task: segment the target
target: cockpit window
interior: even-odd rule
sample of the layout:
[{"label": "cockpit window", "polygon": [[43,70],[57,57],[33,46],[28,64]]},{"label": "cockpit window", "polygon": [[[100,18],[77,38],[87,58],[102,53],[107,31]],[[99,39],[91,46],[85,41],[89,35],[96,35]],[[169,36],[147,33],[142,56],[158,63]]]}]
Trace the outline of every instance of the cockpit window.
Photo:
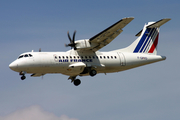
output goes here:
[{"label": "cockpit window", "polygon": [[32,57],[34,55],[30,54],[24,54],[26,55],[21,55],[17,58],[19,59],[25,57]]},{"label": "cockpit window", "polygon": [[19,59],[23,57],[24,56],[22,55],[17,58]]},{"label": "cockpit window", "polygon": [[28,57],[28,54],[25,54],[24,57]]}]

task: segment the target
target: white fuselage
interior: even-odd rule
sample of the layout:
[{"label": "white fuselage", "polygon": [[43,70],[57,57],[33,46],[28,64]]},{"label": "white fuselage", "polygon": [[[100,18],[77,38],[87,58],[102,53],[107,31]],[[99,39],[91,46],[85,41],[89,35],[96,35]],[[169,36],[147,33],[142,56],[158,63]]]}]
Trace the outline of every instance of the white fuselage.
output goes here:
[{"label": "white fuselage", "polygon": [[27,79],[25,75],[27,73],[33,74],[31,76],[35,77],[36,76],[40,76],[44,75],[48,73],[60,73],[69,76],[68,80],[69,78],[73,82],[76,87],[82,82],[78,79],[75,78],[78,76],[84,76],[89,75],[93,77],[98,73],[110,73],[122,71],[137,67],[148,64],[164,60],[166,59],[166,57],[157,55],[157,50],[159,31],[160,26],[164,24],[171,19],[163,19],[156,22],[150,22],[144,25],[143,29],[135,36],[139,36],[132,44],[125,48],[113,51],[107,52],[98,52],[98,50],[102,48],[108,44],[114,39],[122,32],[124,27],[134,19],[132,16],[128,18],[124,18],[89,39],[84,39],[75,41],[75,36],[76,32],[75,30],[72,39],[68,31],[67,33],[70,43],[64,45],[67,47],[71,47],[71,50],[64,52],[29,52],[21,54],[18,59],[11,63],[9,66],[11,69],[17,72],[21,75],[21,80]]},{"label": "white fuselage", "polygon": [[83,72],[84,68],[91,67],[89,68],[94,69],[99,73],[108,73],[117,72],[129,69],[148,64],[166,59],[166,57],[162,56],[155,55],[151,55],[140,53],[129,53],[117,51],[109,52],[104,52],[80,51],[76,51],[72,49],[72,50],[65,52],[29,52],[19,55],[24,57],[19,58],[10,64],[9,67],[13,70],[17,72],[23,72],[35,74],[35,73],[41,75],[49,73],[59,73],[70,76],[75,76],[79,75],[80,76],[89,75],[89,73]]}]

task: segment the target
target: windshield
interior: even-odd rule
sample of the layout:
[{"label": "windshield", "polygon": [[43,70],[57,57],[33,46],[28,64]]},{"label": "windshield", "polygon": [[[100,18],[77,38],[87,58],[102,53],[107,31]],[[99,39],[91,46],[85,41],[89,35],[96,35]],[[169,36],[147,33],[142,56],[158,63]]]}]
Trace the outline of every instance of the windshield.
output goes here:
[{"label": "windshield", "polygon": [[33,55],[31,54],[24,54],[26,55],[21,55],[17,58],[19,59],[25,57],[33,57]]}]

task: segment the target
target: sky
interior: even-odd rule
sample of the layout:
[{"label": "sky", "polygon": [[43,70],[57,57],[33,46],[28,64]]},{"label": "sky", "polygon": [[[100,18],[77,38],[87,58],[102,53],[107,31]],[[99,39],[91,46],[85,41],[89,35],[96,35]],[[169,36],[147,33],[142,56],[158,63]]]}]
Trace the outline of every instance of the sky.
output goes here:
[{"label": "sky", "polygon": [[[64,120],[153,120],[180,120],[180,73],[179,55],[180,47],[180,41],[178,36],[180,32],[180,26],[179,22],[180,16],[178,11],[180,11],[180,1],[174,0],[169,1],[159,0],[140,0],[132,1],[128,0],[124,1],[120,0],[93,0],[89,1],[53,0],[0,0],[0,54],[1,58],[0,67],[0,120]],[[106,74],[99,74],[93,77],[88,76],[84,77],[78,77],[81,81],[81,85],[77,87],[72,84],[65,75],[59,74],[48,74],[42,77],[30,77],[30,75],[26,75],[26,80],[21,81],[18,73],[9,69],[9,64],[17,58],[22,53],[33,50],[38,51],[40,47],[42,51],[66,51],[71,49],[63,46],[69,42],[67,35],[67,30],[72,35],[75,29],[77,31],[76,40],[81,39],[87,39],[92,37],[124,17],[134,17],[134,20],[124,28],[122,33],[108,45],[99,51],[108,51],[122,48],[128,46],[136,39],[135,35],[142,29],[145,23],[152,21],[157,21],[163,18],[171,18],[172,20],[162,26],[160,32],[158,50],[158,55],[164,55],[168,58],[164,61],[117,73]]]}]

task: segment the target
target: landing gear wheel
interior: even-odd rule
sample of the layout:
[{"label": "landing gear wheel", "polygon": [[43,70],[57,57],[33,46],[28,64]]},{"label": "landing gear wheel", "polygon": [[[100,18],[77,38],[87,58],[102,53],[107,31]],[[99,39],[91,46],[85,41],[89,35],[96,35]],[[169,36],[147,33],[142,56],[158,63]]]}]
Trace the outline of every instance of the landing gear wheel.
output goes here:
[{"label": "landing gear wheel", "polygon": [[74,85],[77,86],[81,84],[81,81],[79,79],[75,79],[77,80],[74,80]]},{"label": "landing gear wheel", "polygon": [[25,78],[27,77],[23,75],[21,78],[21,80],[27,79]]},{"label": "landing gear wheel", "polygon": [[90,76],[94,77],[92,76],[94,76],[98,73],[97,72],[96,70],[92,70],[89,72]]}]

